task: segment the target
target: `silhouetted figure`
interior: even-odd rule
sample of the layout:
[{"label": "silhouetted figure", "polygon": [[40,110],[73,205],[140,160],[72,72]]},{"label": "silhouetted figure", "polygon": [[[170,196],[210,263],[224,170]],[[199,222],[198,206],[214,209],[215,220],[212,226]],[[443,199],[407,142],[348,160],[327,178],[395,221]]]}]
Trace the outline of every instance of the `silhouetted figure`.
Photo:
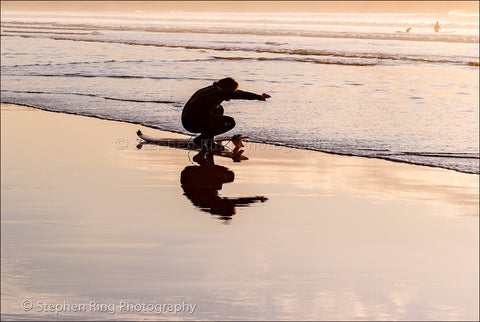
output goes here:
[{"label": "silhouetted figure", "polygon": [[435,25],[434,26],[434,30],[437,34],[441,29],[441,28],[438,21],[437,21]]},{"label": "silhouetted figure", "polygon": [[224,109],[220,104],[224,101],[228,101],[232,99],[260,100],[264,101],[271,96],[264,93],[260,95],[239,90],[237,82],[232,78],[228,77],[215,82],[210,86],[201,89],[195,92],[185,105],[182,114],[182,124],[186,130],[195,133],[202,133],[192,141],[202,149],[223,151],[223,146],[216,144],[213,140],[214,136],[224,133],[234,128],[235,122],[233,118],[228,116],[224,116]]},{"label": "silhouetted figure", "polygon": [[193,204],[202,210],[215,215],[220,215],[225,220],[230,220],[232,216],[236,213],[236,206],[247,206],[252,203],[259,202],[264,202],[268,199],[262,196],[239,198],[234,198],[220,197],[217,191],[221,190],[224,183],[229,183],[234,181],[234,173],[226,167],[214,165],[213,154],[202,150],[192,159],[200,165],[188,166],[181,172],[181,184],[185,195],[190,199]]},{"label": "silhouetted figure", "polygon": [[412,28],[410,27],[406,29],[406,32],[409,33]]}]

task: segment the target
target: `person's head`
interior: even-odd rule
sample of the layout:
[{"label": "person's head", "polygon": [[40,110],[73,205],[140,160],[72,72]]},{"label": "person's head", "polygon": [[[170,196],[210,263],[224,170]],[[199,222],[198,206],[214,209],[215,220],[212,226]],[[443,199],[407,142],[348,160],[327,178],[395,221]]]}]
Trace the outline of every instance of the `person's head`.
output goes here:
[{"label": "person's head", "polygon": [[214,82],[214,85],[218,86],[223,89],[226,90],[231,91],[235,91],[237,90],[239,85],[238,84],[233,78],[229,77],[227,77]]}]

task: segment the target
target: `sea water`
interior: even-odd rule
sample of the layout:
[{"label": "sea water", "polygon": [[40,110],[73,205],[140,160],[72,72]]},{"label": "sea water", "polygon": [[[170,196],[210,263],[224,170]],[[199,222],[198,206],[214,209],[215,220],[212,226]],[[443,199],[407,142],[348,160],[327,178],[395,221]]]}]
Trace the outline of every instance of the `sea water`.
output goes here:
[{"label": "sea water", "polygon": [[[229,134],[241,133],[253,141],[338,154],[379,158],[479,174],[479,16],[453,11],[447,15],[387,14],[262,13],[154,12],[26,12],[2,11],[1,36],[1,101],[56,111],[137,123],[168,131],[190,134],[181,126],[180,117],[184,104],[195,91],[227,76],[236,78],[242,90],[272,95],[268,101],[224,101],[225,113],[235,118],[237,126]],[[442,27],[441,33],[434,33],[433,26],[438,20]]]}]

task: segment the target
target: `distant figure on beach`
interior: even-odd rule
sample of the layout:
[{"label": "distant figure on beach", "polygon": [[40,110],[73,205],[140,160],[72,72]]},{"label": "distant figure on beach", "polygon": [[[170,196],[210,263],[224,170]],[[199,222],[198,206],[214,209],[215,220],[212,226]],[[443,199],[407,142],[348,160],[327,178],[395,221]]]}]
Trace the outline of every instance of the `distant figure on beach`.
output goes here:
[{"label": "distant figure on beach", "polygon": [[435,25],[434,26],[434,30],[437,34],[439,32],[441,28],[438,21],[437,21]]},{"label": "distant figure on beach", "polygon": [[196,206],[202,210],[210,213],[214,215],[220,215],[222,220],[230,220],[232,216],[236,214],[236,206],[245,207],[256,202],[264,202],[268,199],[263,196],[234,198],[220,197],[218,191],[222,189],[223,184],[233,182],[235,177],[233,172],[224,166],[215,165],[213,158],[214,153],[203,150],[193,157],[193,161],[197,162],[200,166],[188,166],[181,172],[181,184],[184,191],[184,195]]},{"label": "distant figure on beach", "polygon": [[223,146],[217,144],[213,141],[214,136],[224,133],[234,128],[235,122],[233,118],[228,116],[224,116],[224,109],[220,104],[224,101],[228,101],[232,99],[260,100],[264,101],[271,96],[264,93],[260,95],[244,91],[238,90],[238,84],[233,78],[228,77],[215,82],[210,86],[197,90],[188,101],[185,106],[182,113],[182,124],[186,130],[195,133],[202,133],[192,141],[202,149],[220,151],[224,150]]},{"label": "distant figure on beach", "polygon": [[404,30],[406,31],[400,31],[402,30],[396,32],[399,33],[405,33],[403,32],[408,33],[411,32],[409,31],[413,29],[410,27],[408,28]]}]

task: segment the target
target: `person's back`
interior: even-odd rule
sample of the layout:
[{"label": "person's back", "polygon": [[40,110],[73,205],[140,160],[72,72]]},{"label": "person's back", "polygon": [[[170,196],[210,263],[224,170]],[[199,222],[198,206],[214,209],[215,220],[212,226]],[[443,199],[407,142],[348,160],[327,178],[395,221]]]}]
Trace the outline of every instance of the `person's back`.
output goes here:
[{"label": "person's back", "polygon": [[439,24],[439,22],[436,22],[435,26],[434,27],[435,32],[438,33],[439,32],[441,28]]},{"label": "person's back", "polygon": [[206,117],[210,116],[215,108],[222,102],[221,97],[223,96],[220,87],[213,85],[200,89],[193,94],[186,104],[182,113],[182,122],[186,122],[188,126],[189,120],[193,120],[198,117]]}]

